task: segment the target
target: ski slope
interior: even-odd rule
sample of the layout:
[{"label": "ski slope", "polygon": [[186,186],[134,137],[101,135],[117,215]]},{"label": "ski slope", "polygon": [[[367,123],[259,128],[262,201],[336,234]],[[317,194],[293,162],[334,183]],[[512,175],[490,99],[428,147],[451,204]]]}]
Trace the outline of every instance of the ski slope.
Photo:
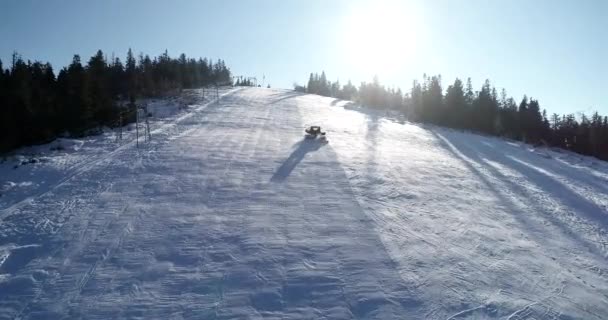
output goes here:
[{"label": "ski slope", "polygon": [[[0,319],[108,319],[112,318],[169,319],[608,319],[608,164],[596,160],[487,137],[389,119],[334,99],[274,89],[249,88],[225,91],[218,102],[197,101],[186,111],[153,124],[153,141],[137,148],[132,141],[117,147],[107,135],[95,138],[103,141],[70,154],[16,168],[9,159],[0,165],[0,174],[12,179],[0,202]],[[303,140],[303,127],[319,123],[328,133],[329,144]],[[51,170],[63,158],[71,159],[65,170]]]}]

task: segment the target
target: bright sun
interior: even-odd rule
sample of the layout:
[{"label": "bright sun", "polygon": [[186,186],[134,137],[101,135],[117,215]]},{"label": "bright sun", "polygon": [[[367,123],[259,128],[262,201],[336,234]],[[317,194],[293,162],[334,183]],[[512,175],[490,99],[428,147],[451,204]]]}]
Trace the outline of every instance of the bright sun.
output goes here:
[{"label": "bright sun", "polygon": [[348,58],[349,64],[361,72],[382,76],[399,70],[407,64],[411,64],[415,54],[417,38],[417,26],[416,15],[412,8],[407,6],[405,1],[371,1],[357,6],[346,16],[343,24],[342,37],[344,53]]}]

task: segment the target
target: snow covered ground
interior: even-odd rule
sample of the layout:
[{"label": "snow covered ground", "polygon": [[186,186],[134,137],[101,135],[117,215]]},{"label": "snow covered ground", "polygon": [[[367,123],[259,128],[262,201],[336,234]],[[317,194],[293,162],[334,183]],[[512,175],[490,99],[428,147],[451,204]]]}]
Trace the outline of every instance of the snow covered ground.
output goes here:
[{"label": "snow covered ground", "polygon": [[[565,152],[533,149],[526,145],[472,134],[390,120],[332,99],[273,89],[249,88],[224,91],[220,102],[196,101],[188,108],[153,121],[153,140],[137,149],[129,135],[118,145],[111,134],[62,141],[62,151],[49,145],[23,150],[0,165],[0,318],[41,319],[52,318],[269,319],[608,319],[608,164]],[[328,131],[329,145],[302,139],[304,125],[319,124]]]},{"label": "snow covered ground", "polygon": [[[4,209],[13,204],[22,201],[26,198],[42,194],[63,180],[68,179],[82,170],[86,170],[90,165],[127,144],[134,144],[136,135],[135,123],[122,128],[122,139],[119,139],[119,130],[107,128],[97,135],[76,139],[60,138],[48,144],[23,148],[0,157],[0,209]],[[149,122],[152,131],[163,132],[172,127],[176,119],[191,112],[190,108],[202,103],[210,102],[216,97],[207,90],[186,90],[181,96],[162,99],[148,99],[137,102],[147,106],[150,115]],[[146,142],[143,134],[144,124],[140,125],[140,142]],[[223,88],[220,93],[224,93],[229,89]]]}]

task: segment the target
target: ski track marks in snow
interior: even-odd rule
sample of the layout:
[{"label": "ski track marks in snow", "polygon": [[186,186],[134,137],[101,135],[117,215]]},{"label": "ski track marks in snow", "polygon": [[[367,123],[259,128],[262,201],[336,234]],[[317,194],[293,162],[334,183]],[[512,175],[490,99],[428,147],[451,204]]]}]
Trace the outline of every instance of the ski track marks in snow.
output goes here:
[{"label": "ski track marks in snow", "polygon": [[[605,187],[598,179],[607,168],[605,163],[596,160],[594,170],[582,165],[576,168],[564,164],[565,155],[551,152],[542,155],[504,141],[450,130],[384,119],[375,112],[359,108],[357,113],[348,108],[332,108],[332,99],[303,95],[300,110],[306,122],[325,124],[331,144],[336,151],[357,197],[370,218],[408,287],[415,288],[424,303],[419,307],[421,318],[445,319],[452,318],[569,319],[573,318],[602,319],[608,315],[606,248],[608,216],[606,205],[608,197]],[[330,106],[319,110],[318,105]]]},{"label": "ski track marks in snow", "polygon": [[[41,318],[332,319],[603,319],[608,315],[607,218],[606,164],[599,162],[591,168],[571,161],[567,154],[543,156],[519,145],[496,139],[386,119],[375,113],[327,98],[273,89],[249,88],[226,93],[218,103],[203,105],[157,128],[152,142],[137,150],[131,143],[109,154],[89,160],[46,191],[3,210],[0,216],[0,318],[36,319]],[[303,139],[303,128],[318,123],[328,132],[329,145]]]},{"label": "ski track marks in snow", "polygon": [[[72,165],[65,171],[64,176],[60,178],[55,182],[48,186],[42,187],[38,191],[34,191],[32,195],[26,196],[14,203],[10,204],[5,208],[0,208],[0,217],[4,214],[14,212],[17,208],[30,202],[34,199],[42,196],[50,192],[55,188],[61,185],[70,179],[80,174],[89,170],[95,166],[111,160],[114,155],[128,148],[132,148],[136,143],[135,138],[118,147],[113,150],[110,150],[100,155],[95,156],[90,159],[85,159]],[[191,117],[195,113],[199,112],[211,104],[215,102],[215,99],[201,105],[195,105],[193,109],[175,118],[169,118],[169,123],[163,123],[166,119],[160,119],[160,124],[158,128],[153,128],[157,123],[152,123],[152,129],[151,134],[155,136],[161,134],[161,139],[163,134],[170,134],[172,129],[175,125]],[[167,139],[171,140],[176,138],[188,132],[183,132],[174,137],[169,136]],[[238,89],[234,89],[219,95],[222,97],[227,94]],[[48,145],[61,145],[61,143],[57,144],[53,142]],[[77,150],[82,147],[82,141],[76,141],[80,143],[80,147]],[[43,184],[48,181],[42,181]],[[68,143],[73,143],[68,140]]]}]

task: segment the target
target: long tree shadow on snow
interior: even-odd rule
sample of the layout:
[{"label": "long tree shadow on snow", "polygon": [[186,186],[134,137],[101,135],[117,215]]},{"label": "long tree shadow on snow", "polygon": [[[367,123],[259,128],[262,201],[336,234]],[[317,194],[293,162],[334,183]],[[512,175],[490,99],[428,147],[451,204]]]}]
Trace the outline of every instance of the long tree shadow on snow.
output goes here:
[{"label": "long tree shadow on snow", "polygon": [[510,158],[518,162],[523,163],[528,166],[537,171],[535,168],[541,168],[552,173],[563,177],[567,179],[581,184],[591,188],[598,193],[603,194],[608,194],[608,188],[607,181],[588,172],[580,168],[572,167],[568,167],[560,163],[553,158],[547,159],[543,157],[534,156],[526,157],[525,154],[530,152],[527,150],[523,150],[519,147],[511,147],[517,152],[517,156],[511,156]]},{"label": "long tree shadow on snow", "polygon": [[307,154],[318,150],[325,145],[325,143],[316,139],[304,139],[294,144],[293,148],[294,150],[290,155],[275,172],[269,181],[276,182],[281,182],[285,181],[298,164],[302,161]]},{"label": "long tree shadow on snow", "polygon": [[[433,129],[432,132],[444,147],[458,158],[483,181],[485,185],[497,195],[505,205],[510,208],[513,215],[524,227],[529,229],[529,234],[534,236],[541,242],[545,242],[542,238],[542,226],[537,226],[527,217],[527,213],[523,212],[515,207],[511,200],[506,197],[475,167],[475,163],[507,185],[511,190],[525,198],[529,198],[528,190],[489,164],[487,160],[492,161],[519,172],[535,185],[542,188],[552,198],[557,199],[574,213],[592,223],[596,223],[602,228],[606,227],[606,216],[601,208],[565,187],[562,183],[548,176],[510,158],[497,150],[492,150],[481,143],[473,145],[463,141],[463,137],[458,138],[447,132],[437,132]],[[602,256],[603,254],[596,244],[590,242],[583,238],[566,223],[554,215],[552,210],[533,200],[527,204],[543,216],[566,235],[580,244],[591,252]]]},{"label": "long tree shadow on snow", "polygon": [[290,99],[296,97],[305,95],[305,93],[298,92],[292,91],[294,92],[287,92],[279,94],[277,94],[278,98],[274,99],[273,99],[267,104],[270,105],[280,102],[284,100]]}]

